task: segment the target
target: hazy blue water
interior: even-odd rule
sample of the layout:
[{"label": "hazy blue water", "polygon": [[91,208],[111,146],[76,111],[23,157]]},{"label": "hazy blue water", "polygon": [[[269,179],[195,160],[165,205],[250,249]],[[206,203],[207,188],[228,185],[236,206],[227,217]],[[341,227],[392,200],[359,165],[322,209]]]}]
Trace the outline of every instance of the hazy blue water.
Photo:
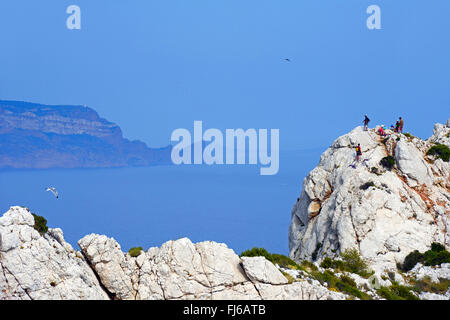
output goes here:
[{"label": "hazy blue water", "polygon": [[[264,247],[272,252],[288,254],[288,232],[291,210],[300,193],[303,178],[318,162],[321,151],[317,150],[286,155],[280,159],[280,172],[274,176],[260,176],[258,166],[182,166],[110,169],[38,170],[0,171],[0,214],[4,213],[13,205],[25,206],[48,220],[48,226],[62,228],[66,240],[78,249],[77,240],[90,233],[104,234],[117,240],[125,252],[132,246],[141,246],[145,249],[154,246],[159,246],[166,241],[188,236],[193,242],[208,240],[225,243],[237,253],[252,247]],[[46,186],[55,186],[62,195],[57,201],[50,192],[45,192]]]}]

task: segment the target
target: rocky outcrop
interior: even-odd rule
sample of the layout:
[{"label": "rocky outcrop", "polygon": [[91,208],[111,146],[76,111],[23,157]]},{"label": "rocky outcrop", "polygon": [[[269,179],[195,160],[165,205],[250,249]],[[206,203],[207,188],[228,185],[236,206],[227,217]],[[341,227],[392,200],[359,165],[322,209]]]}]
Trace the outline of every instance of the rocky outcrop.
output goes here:
[{"label": "rocky outcrop", "polygon": [[443,263],[439,268],[433,267],[425,266],[419,263],[415,267],[408,272],[408,276],[412,277],[418,280],[422,280],[427,277],[434,283],[438,283],[442,279],[450,279],[450,263]]},{"label": "rocky outcrop", "polygon": [[341,293],[330,291],[320,285],[302,281],[289,284],[287,280],[277,268],[263,257],[249,258],[241,258],[224,244],[208,241],[195,244],[186,238],[164,243],[160,248],[154,247],[144,251],[137,257],[132,257],[127,253],[122,252],[120,245],[113,239],[102,235],[90,234],[79,240],[80,251],[75,251],[64,239],[61,229],[51,229],[42,236],[34,228],[34,218],[27,208],[13,207],[0,218],[0,299],[93,299],[97,300],[110,299],[133,300],[194,299],[248,300],[273,299],[346,299],[347,295]]},{"label": "rocky outcrop", "polygon": [[[337,139],[329,149],[325,151],[318,166],[305,178],[303,191],[293,210],[289,236],[290,256],[299,263],[303,260],[315,260],[315,264],[307,264],[291,269],[275,265],[263,257],[240,257],[224,244],[207,241],[194,244],[187,238],[170,241],[134,256],[124,252],[115,240],[104,235],[90,234],[78,241],[80,252],[65,242],[61,229],[50,229],[43,235],[36,231],[34,217],[27,208],[13,207],[0,218],[0,299],[110,299],[133,300],[214,299],[236,300],[283,299],[325,299],[342,300],[356,297],[334,291],[322,277],[329,276],[349,282],[344,276],[352,278],[357,288],[374,299],[380,299],[378,286],[389,286],[395,282],[406,285],[410,278],[435,282],[449,279],[449,264],[443,264],[438,268],[418,265],[407,274],[398,274],[396,266],[413,250],[426,251],[433,242],[439,242],[449,249],[450,179],[450,164],[425,153],[435,143],[448,144],[449,126],[436,125],[433,136],[426,141],[410,136],[393,133],[388,137],[379,137],[374,130],[363,131],[360,127]],[[335,258],[346,249],[355,248],[376,272],[368,278],[346,272],[321,268],[319,263],[326,255]],[[411,293],[423,299],[449,299],[450,293],[446,291]],[[363,151],[361,162],[355,164],[352,146],[361,143]],[[382,161],[388,155],[394,163],[393,167]]]},{"label": "rocky outcrop", "polygon": [[[449,125],[435,124],[433,137],[425,141],[418,138],[388,131],[388,137],[380,137],[375,129],[365,131],[360,127],[338,138],[322,155],[318,166],[310,172],[304,180],[301,194],[292,211],[289,239],[290,257],[298,262],[304,259],[320,261],[326,256],[336,258],[346,249],[355,248],[369,263],[371,268],[380,273],[386,270],[396,270],[396,264],[402,262],[407,254],[414,250],[425,251],[429,249],[433,241],[444,244],[447,250],[450,246],[449,222],[450,206],[450,164],[425,153],[435,143],[449,144],[449,135],[450,129]],[[381,160],[389,155],[396,162],[392,170],[381,164]],[[355,162],[354,146],[361,144],[363,154],[359,163]]]},{"label": "rocky outcrop", "polygon": [[242,264],[245,271],[249,278],[253,281],[269,284],[287,284],[288,281],[279,270],[270,262],[266,258],[262,257],[242,257]]},{"label": "rocky outcrop", "polygon": [[84,106],[52,106],[16,101],[0,101],[0,168],[60,168],[140,166],[170,163],[170,147],[158,149],[148,148],[146,144],[140,141],[130,141],[122,137],[122,132],[119,126],[102,118],[91,108]]},{"label": "rocky outcrop", "polygon": [[82,255],[65,242],[61,229],[50,229],[43,237],[34,228],[34,218],[26,209],[19,207],[13,207],[0,218],[0,299],[19,299],[28,300],[43,299],[47,300],[58,299],[69,299],[73,300],[80,299],[107,299],[108,296],[101,286],[92,270],[88,265]]}]

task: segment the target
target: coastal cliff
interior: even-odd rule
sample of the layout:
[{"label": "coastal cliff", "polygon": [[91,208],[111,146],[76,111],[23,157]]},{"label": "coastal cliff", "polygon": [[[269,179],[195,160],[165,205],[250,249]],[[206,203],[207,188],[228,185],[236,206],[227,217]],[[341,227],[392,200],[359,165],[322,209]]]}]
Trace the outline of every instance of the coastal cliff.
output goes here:
[{"label": "coastal cliff", "polygon": [[92,168],[159,165],[160,164],[171,164],[170,157],[171,147],[159,148],[149,148],[144,142],[125,139],[119,126],[100,117],[93,109],[83,106],[53,106],[16,101],[0,101],[0,168]]},{"label": "coastal cliff", "polygon": [[[431,150],[450,148],[450,120],[445,124],[435,124],[433,135],[426,141],[408,134],[402,134],[387,130],[388,136],[380,136],[375,128],[365,131],[360,127],[338,138],[322,155],[318,166],[312,170],[304,180],[303,189],[292,211],[289,239],[290,257],[296,261],[307,259],[320,263],[325,257],[336,258],[347,249],[356,249],[375,271],[395,270],[397,264],[402,262],[406,256],[414,250],[425,251],[435,242],[443,244],[447,250],[450,246],[450,166],[448,158],[436,156]],[[360,162],[356,163],[354,148],[358,143],[362,146],[362,155]]]}]

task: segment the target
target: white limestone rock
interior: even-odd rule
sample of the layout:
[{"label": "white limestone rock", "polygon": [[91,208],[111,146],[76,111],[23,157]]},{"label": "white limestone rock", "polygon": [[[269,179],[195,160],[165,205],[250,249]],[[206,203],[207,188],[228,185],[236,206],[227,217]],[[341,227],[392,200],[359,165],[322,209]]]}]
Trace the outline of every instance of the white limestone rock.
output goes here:
[{"label": "white limestone rock", "polygon": [[432,282],[439,283],[441,279],[450,280],[450,263],[445,263],[438,266],[430,267],[432,266],[425,266],[419,263],[415,267],[408,272],[407,275],[416,279],[421,280],[428,276]]},{"label": "white limestone rock", "polygon": [[450,300],[450,291],[448,291],[443,295],[427,292],[423,292],[419,294],[419,298],[422,300]]},{"label": "white limestone rock", "polygon": [[426,164],[423,153],[411,142],[403,139],[397,143],[395,150],[395,156],[396,162],[400,171],[407,177],[409,186],[414,187],[421,185],[425,183],[428,187],[432,184],[433,180],[433,175],[431,169],[431,167]]},{"label": "white limestone rock", "polygon": [[137,289],[133,287],[132,277],[133,269],[133,265],[130,261],[126,259],[126,255],[121,251],[121,247],[113,238],[109,238],[103,235],[90,234],[79,240],[78,243],[83,253],[107,290],[116,298],[122,300],[130,300],[135,298]]},{"label": "white limestone rock", "polygon": [[323,286],[311,284],[305,281],[299,281],[291,284],[274,286],[269,284],[257,283],[256,286],[263,300],[345,300],[349,297],[347,295],[329,290]]},{"label": "white limestone rock", "polygon": [[209,241],[195,244],[186,238],[166,242],[159,248],[154,247],[134,258],[120,251],[120,247],[114,240],[98,235],[91,235],[82,239],[79,243],[81,248],[96,271],[105,287],[119,299],[139,299],[143,300],[178,299],[230,299],[243,298],[244,294],[250,297],[258,297],[257,292],[240,266],[240,259],[234,252],[225,245]]},{"label": "white limestone rock", "polygon": [[450,126],[450,119],[448,119],[446,125],[441,124],[439,123],[435,124],[434,128],[433,129],[433,135],[427,140],[432,143],[437,143],[444,144],[448,146],[450,145],[450,137],[448,134]]},{"label": "white limestone rock", "polygon": [[34,229],[34,218],[28,209],[20,207],[12,207],[0,219],[0,299],[43,300],[63,299],[68,300],[103,300],[109,298],[101,286],[96,277],[84,259],[76,254],[70,245],[64,241],[61,229],[49,229],[46,235],[42,236]]},{"label": "white limestone rock", "polygon": [[242,257],[242,264],[246,274],[253,281],[269,284],[277,285],[282,284],[287,284],[288,280],[283,275],[278,268],[264,257]]},{"label": "white limestone rock", "polygon": [[[395,269],[398,262],[402,263],[404,259],[412,250],[427,251],[433,242],[442,243],[448,250],[450,246],[450,218],[450,164],[439,159],[427,159],[426,152],[436,142],[448,144],[449,127],[436,124],[433,136],[427,141],[388,131],[389,137],[381,137],[372,129],[364,132],[360,126],[349,133],[338,138],[322,155],[318,166],[311,171],[303,182],[303,189],[291,213],[291,223],[289,231],[289,243],[290,257],[297,262],[306,259],[312,261],[313,253],[319,263],[326,255],[336,259],[345,249],[355,248],[377,273],[381,274],[385,269]],[[393,156],[396,161],[395,166],[390,172],[379,163],[385,156]],[[354,147],[360,142],[363,152],[360,163],[356,163]]]}]

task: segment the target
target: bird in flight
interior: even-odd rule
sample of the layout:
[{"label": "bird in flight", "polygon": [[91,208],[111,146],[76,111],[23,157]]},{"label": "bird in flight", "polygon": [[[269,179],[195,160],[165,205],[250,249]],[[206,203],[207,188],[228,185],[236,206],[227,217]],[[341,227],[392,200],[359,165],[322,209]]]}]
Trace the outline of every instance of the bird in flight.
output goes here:
[{"label": "bird in flight", "polygon": [[291,62],[290,61],[290,59],[286,58],[285,57],[285,61]]},{"label": "bird in flight", "polygon": [[59,196],[57,190],[53,187],[49,187],[46,189],[46,191],[50,191],[54,194],[57,199],[59,198]]}]

